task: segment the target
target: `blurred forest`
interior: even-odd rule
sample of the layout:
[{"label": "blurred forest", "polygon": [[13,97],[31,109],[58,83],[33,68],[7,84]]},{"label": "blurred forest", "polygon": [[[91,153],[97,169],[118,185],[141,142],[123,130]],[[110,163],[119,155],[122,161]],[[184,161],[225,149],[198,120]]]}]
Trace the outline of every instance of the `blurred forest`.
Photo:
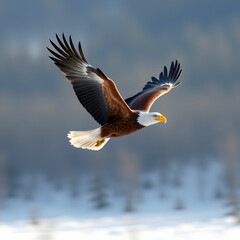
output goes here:
[{"label": "blurred forest", "polygon": [[[204,181],[204,173],[211,162],[219,162],[223,167],[223,172],[216,181],[219,185],[214,193],[216,197],[224,197],[227,207],[226,214],[236,215],[240,219],[240,116],[239,106],[240,100],[240,53],[240,3],[236,1],[193,1],[152,1],[150,5],[145,1],[74,1],[70,4],[66,1],[26,1],[12,1],[0,0],[0,76],[0,197],[2,202],[17,195],[22,191],[27,199],[32,199],[36,180],[40,176],[57,189],[66,188],[73,197],[79,194],[80,179],[89,178],[88,187],[92,194],[92,208],[101,208],[109,206],[108,190],[112,189],[117,194],[126,196],[125,210],[130,211],[134,209],[134,198],[137,198],[139,188],[147,189],[156,183],[160,190],[160,195],[164,198],[164,185],[172,175],[174,185],[181,184],[186,166],[193,165],[199,169],[200,183]],[[151,76],[157,77],[165,65],[169,68],[172,60],[178,60],[183,70],[180,80],[181,85],[157,101],[151,109],[166,116],[168,120],[166,125],[158,124],[126,137],[111,140],[100,152],[93,152],[74,148],[68,143],[67,133],[71,130],[84,130],[96,128],[97,124],[79,103],[70,85],[48,57],[46,46],[50,46],[49,38],[55,41],[55,33],[63,33],[67,36],[71,34],[76,45],[80,40],[86,57],[93,66],[98,67],[108,76],[114,80],[122,96],[126,98],[140,91]],[[158,182],[154,183],[146,177],[157,171],[159,175]],[[185,206],[179,199],[174,207],[179,210]]]}]

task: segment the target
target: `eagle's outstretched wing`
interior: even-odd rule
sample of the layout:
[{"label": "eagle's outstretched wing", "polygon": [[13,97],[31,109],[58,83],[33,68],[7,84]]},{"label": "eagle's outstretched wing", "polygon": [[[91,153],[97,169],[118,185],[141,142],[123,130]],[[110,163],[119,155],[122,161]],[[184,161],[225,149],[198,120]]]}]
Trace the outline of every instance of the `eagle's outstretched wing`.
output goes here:
[{"label": "eagle's outstretched wing", "polygon": [[104,74],[100,69],[96,69],[91,65],[87,61],[82,50],[80,42],[78,44],[78,51],[76,50],[72,41],[71,36],[69,38],[69,44],[66,40],[64,34],[62,36],[63,41],[56,35],[57,40],[60,46],[59,47],[54,43],[50,40],[51,44],[55,49],[55,51],[49,48],[46,48],[55,56],[53,57],[49,56],[60,69],[71,83],[76,94],[79,100],[84,107],[92,116],[98,123],[102,125],[106,124],[111,117],[117,116],[127,116],[131,111],[127,104],[122,98],[116,87],[115,83]]},{"label": "eagle's outstretched wing", "polygon": [[175,65],[172,61],[169,73],[165,65],[164,70],[164,71],[160,73],[159,78],[159,80],[152,76],[152,81],[150,81],[144,86],[143,90],[132,97],[129,98],[125,100],[125,101],[131,109],[136,110],[147,112],[149,111],[151,107],[155,100],[164,94],[170,91],[172,88],[177,86],[180,82],[177,82],[182,70],[180,70],[180,65],[176,60]]}]

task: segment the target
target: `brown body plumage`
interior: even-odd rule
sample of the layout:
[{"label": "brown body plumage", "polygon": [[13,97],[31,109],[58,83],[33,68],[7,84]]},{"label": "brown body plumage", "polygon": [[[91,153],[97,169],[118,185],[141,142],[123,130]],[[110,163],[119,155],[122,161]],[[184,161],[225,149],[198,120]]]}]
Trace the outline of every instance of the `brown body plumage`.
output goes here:
[{"label": "brown body plumage", "polygon": [[113,119],[109,121],[110,122],[102,127],[101,128],[101,137],[104,138],[108,138],[119,137],[123,136],[128,135],[137,131],[145,127],[137,122],[137,119],[139,115],[138,111],[132,111],[130,115],[128,117],[120,118],[113,118]]},{"label": "brown body plumage", "polygon": [[180,65],[176,60],[175,64],[172,62],[169,72],[165,66],[164,71],[159,74],[159,79],[152,77],[152,82],[148,82],[145,86],[142,91],[131,97],[125,100],[121,96],[114,82],[103,73],[100,69],[96,69],[91,65],[87,61],[82,50],[80,42],[76,51],[70,35],[69,40],[69,44],[66,40],[64,35],[62,35],[62,42],[56,34],[57,40],[60,46],[60,48],[50,40],[52,45],[56,51],[47,48],[52,53],[54,57],[50,57],[65,75],[67,79],[72,85],[75,92],[79,100],[83,106],[102,127],[87,131],[73,131],[68,134],[71,144],[79,148],[85,148],[93,150],[98,150],[102,148],[110,138],[125,136],[152,124],[159,122],[166,122],[166,118],[159,113],[150,113],[149,110],[155,100],[162,95],[166,93],[179,84],[177,80],[181,74]]}]

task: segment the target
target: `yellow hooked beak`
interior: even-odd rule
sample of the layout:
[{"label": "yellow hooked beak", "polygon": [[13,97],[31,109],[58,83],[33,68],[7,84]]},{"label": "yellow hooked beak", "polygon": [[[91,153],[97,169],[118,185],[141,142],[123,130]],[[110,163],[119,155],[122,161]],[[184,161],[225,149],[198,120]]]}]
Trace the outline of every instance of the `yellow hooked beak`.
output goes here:
[{"label": "yellow hooked beak", "polygon": [[165,116],[161,115],[160,117],[154,119],[160,122],[164,122],[166,125],[167,120]]}]

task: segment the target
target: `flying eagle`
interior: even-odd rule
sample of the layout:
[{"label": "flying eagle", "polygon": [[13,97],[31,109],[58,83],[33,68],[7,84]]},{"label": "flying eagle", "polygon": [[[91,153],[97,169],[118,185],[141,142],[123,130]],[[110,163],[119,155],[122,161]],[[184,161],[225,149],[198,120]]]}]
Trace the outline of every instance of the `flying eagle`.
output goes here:
[{"label": "flying eagle", "polygon": [[120,94],[114,82],[109,78],[99,69],[92,66],[86,59],[82,50],[81,43],[79,42],[77,52],[70,35],[68,43],[63,33],[61,41],[56,33],[56,38],[60,46],[58,46],[50,40],[52,45],[56,51],[47,48],[54,57],[50,57],[63,73],[72,86],[79,100],[83,106],[102,127],[87,131],[70,131],[68,135],[70,142],[74,147],[95,150],[100,150],[107,142],[111,138],[124,136],[132,133],[150,125],[160,122],[166,123],[166,118],[161,114],[157,112],[149,112],[151,106],[157,98],[168,92],[179,84],[178,79],[181,73],[180,65],[177,61],[171,63],[169,73],[165,66],[158,79],[152,76],[152,81],[147,82],[142,91],[131,97],[124,100]]}]

